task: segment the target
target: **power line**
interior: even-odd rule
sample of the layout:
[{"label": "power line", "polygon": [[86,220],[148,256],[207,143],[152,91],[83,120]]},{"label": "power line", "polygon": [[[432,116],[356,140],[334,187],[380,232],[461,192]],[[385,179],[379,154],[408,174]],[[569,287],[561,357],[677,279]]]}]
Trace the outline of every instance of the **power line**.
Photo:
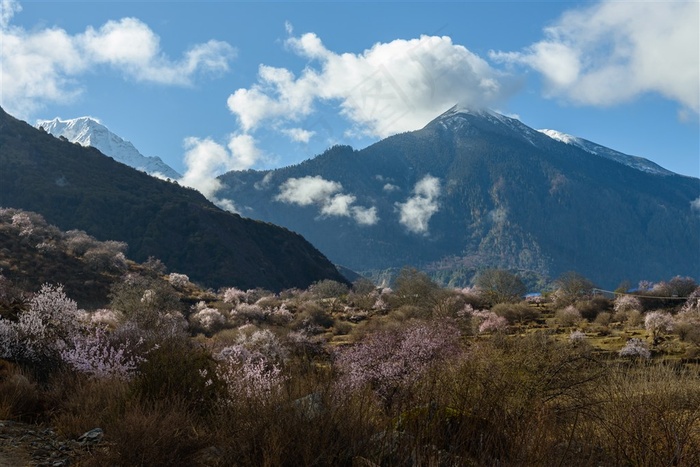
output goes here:
[{"label": "power line", "polygon": [[615,295],[620,295],[636,297],[641,298],[650,298],[670,300],[686,300],[690,298],[689,296],[685,297],[669,296],[654,296],[650,295],[634,294],[611,291],[597,288],[593,288],[593,292],[603,292]]}]

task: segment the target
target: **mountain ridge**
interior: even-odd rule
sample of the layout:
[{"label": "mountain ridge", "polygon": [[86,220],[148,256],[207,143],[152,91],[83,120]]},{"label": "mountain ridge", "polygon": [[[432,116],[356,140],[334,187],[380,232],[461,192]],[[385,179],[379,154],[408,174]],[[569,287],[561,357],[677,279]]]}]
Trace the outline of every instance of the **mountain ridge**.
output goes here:
[{"label": "mountain ridge", "polygon": [[56,138],[0,110],[0,206],[27,210],[41,214],[49,222],[64,230],[81,229],[100,240],[116,240],[129,244],[128,256],[136,261],[142,262],[153,256],[163,261],[170,271],[187,274],[192,280],[210,287],[236,286],[244,289],[260,287],[275,291],[295,287],[304,288],[314,282],[325,279],[345,281],[334,266],[321,253],[298,234],[268,223],[248,219],[220,210],[195,190],[153,177],[117,162],[93,147],[88,148]]}]

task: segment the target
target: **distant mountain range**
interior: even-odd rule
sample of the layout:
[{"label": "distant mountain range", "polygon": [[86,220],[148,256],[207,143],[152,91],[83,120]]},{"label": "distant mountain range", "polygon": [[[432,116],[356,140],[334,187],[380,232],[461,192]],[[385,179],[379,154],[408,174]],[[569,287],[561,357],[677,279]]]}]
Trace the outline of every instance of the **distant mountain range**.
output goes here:
[{"label": "distant mountain range", "polygon": [[420,130],[392,136],[359,151],[347,146],[336,146],[301,164],[269,171],[233,171],[219,177],[226,187],[218,195],[233,200],[246,216],[278,224],[302,234],[335,262],[357,271],[376,274],[387,269],[410,265],[426,270],[445,283],[464,285],[480,270],[490,267],[510,268],[527,277],[554,278],[566,271],[577,271],[601,286],[614,287],[623,280],[660,280],[680,274],[700,278],[700,179],[675,174],[645,159],[624,154],[583,139],[550,130],[536,131],[519,121],[494,112],[453,107]]},{"label": "distant mountain range", "polygon": [[95,148],[88,148],[52,136],[10,116],[0,109],[0,206],[22,209],[39,213],[49,222],[64,230],[77,229],[83,230],[100,240],[116,240],[128,243],[128,257],[141,262],[152,256],[162,260],[170,271],[187,274],[192,280],[209,287],[235,286],[244,289],[260,287],[275,291],[293,287],[304,287],[323,279],[344,280],[335,267],[315,248],[299,235],[268,223],[246,219],[219,209],[194,190],[182,187],[175,183],[154,178],[107,157]]},{"label": "distant mountain range", "polygon": [[93,147],[120,162],[136,169],[161,178],[180,179],[181,175],[165,163],[158,157],[148,157],[141,154],[132,143],[115,134],[97,120],[90,117],[82,117],[73,119],[63,120],[57,118],[50,120],[40,120],[34,125],[57,137],[64,137],[69,141],[87,147]]}]

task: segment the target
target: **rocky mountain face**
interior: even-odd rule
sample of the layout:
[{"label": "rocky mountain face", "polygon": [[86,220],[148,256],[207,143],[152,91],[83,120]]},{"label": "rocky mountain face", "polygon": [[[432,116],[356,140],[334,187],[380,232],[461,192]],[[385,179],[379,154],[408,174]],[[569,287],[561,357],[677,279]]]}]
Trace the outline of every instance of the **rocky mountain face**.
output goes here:
[{"label": "rocky mountain face", "polygon": [[181,175],[157,157],[148,157],[141,154],[132,143],[111,132],[108,128],[92,117],[81,117],[75,119],[63,120],[56,118],[52,120],[38,120],[35,126],[44,130],[57,137],[65,137],[68,141],[88,147],[94,147],[104,154],[120,162],[136,169],[161,178],[180,179]]},{"label": "rocky mountain face", "polygon": [[304,235],[334,262],[358,271],[374,271],[411,265],[429,271],[446,283],[458,285],[468,282],[478,270],[489,267],[509,268],[527,276],[554,278],[566,271],[577,271],[601,286],[614,287],[623,280],[659,280],[679,274],[700,278],[700,179],[676,175],[644,159],[626,155],[581,139],[563,140],[562,134],[541,132],[495,112],[453,108],[418,131],[392,136],[360,151],[341,145],[301,164],[270,171],[233,171],[219,177],[226,187],[219,195],[233,200],[245,216],[279,224]]},{"label": "rocky mountain face", "polygon": [[141,263],[151,256],[162,260],[170,271],[187,274],[191,280],[209,287],[235,286],[244,289],[260,287],[275,291],[292,287],[306,287],[316,281],[324,279],[344,280],[334,266],[315,248],[299,235],[271,224],[248,219],[220,210],[194,190],[181,187],[177,183],[156,179],[113,160],[94,148],[88,148],[52,136],[10,116],[0,109],[0,206],[22,209],[39,213],[50,223],[64,230],[81,229],[100,240],[114,240],[129,243],[128,256]]}]

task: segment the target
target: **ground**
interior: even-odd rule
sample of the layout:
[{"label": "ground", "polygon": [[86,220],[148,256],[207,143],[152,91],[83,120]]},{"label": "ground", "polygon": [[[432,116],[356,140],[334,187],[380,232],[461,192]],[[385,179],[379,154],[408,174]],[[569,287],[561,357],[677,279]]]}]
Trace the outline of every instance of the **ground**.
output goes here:
[{"label": "ground", "polygon": [[87,454],[86,449],[75,440],[67,440],[58,435],[50,428],[42,426],[5,420],[0,422],[0,467],[23,467],[27,466],[58,467],[79,464],[79,460]]}]

